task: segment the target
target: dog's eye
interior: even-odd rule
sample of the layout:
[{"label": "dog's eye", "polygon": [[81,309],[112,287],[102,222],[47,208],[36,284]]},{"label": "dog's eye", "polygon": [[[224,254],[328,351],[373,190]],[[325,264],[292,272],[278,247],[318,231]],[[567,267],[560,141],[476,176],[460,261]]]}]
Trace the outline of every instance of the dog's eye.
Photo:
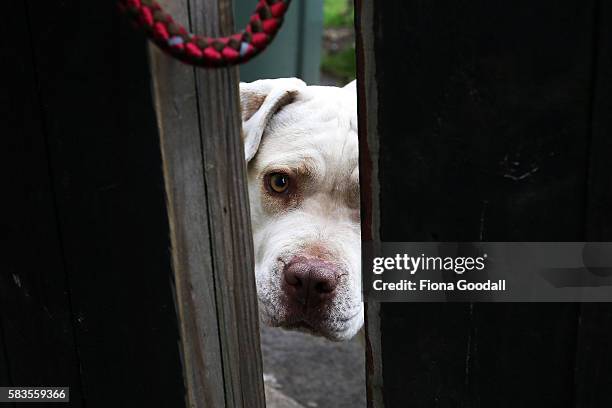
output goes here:
[{"label": "dog's eye", "polygon": [[289,185],[289,178],[287,174],[281,173],[272,173],[269,178],[269,185],[272,190],[277,193],[283,193],[288,189]]}]

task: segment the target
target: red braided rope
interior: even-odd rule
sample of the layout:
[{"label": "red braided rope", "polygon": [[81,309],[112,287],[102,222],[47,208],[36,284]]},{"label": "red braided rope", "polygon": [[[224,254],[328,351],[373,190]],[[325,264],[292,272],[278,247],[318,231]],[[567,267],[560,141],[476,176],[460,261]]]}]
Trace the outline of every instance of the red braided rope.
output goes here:
[{"label": "red braided rope", "polygon": [[220,67],[234,65],[246,62],[262,51],[269,45],[281,26],[284,15],[288,8],[290,0],[260,0],[245,30],[227,37],[212,38],[189,33],[183,26],[175,22],[173,18],[154,0],[119,0],[120,9],[125,12],[137,25],[143,29],[148,37],[163,50],[180,60],[188,64],[206,67]]}]

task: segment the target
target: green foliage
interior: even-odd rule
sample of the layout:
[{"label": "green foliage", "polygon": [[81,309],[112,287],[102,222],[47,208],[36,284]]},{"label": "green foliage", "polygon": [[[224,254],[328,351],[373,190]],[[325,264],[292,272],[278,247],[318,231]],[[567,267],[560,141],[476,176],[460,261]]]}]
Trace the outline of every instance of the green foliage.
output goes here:
[{"label": "green foliage", "polygon": [[326,28],[333,27],[353,27],[354,9],[351,2],[347,0],[324,0],[323,12],[324,14],[324,25]]},{"label": "green foliage", "polygon": [[[355,48],[345,41],[341,41],[340,44],[341,49],[325,50],[322,59],[321,67],[322,71],[343,81],[348,82],[355,78],[356,67],[355,54]],[[324,22],[324,27],[329,30],[353,28],[354,10],[353,2],[350,0],[324,0],[323,4]]]},{"label": "green foliage", "polygon": [[324,55],[322,59],[321,69],[327,73],[340,78],[344,80],[344,82],[349,82],[355,78],[356,74],[356,62],[355,49],[354,47],[350,47],[339,52],[331,54]]}]

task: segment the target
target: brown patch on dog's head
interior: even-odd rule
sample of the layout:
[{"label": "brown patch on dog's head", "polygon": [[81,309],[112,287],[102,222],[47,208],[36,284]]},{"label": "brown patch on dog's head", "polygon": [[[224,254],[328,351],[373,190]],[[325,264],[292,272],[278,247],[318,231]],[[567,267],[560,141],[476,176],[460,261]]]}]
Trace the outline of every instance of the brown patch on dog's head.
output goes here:
[{"label": "brown patch on dog's head", "polygon": [[267,94],[253,92],[253,93],[246,95],[241,95],[241,100],[242,120],[246,121],[252,117],[255,112],[261,107],[266,98]]},{"label": "brown patch on dog's head", "polygon": [[285,105],[292,103],[299,90],[305,88],[306,84],[302,81],[294,78],[289,79],[267,80],[262,80],[251,83],[240,83],[240,98],[242,115],[243,131],[244,132],[242,136],[244,144],[246,161],[249,162],[255,155],[259,147],[264,131],[267,126],[269,121],[274,114]]}]

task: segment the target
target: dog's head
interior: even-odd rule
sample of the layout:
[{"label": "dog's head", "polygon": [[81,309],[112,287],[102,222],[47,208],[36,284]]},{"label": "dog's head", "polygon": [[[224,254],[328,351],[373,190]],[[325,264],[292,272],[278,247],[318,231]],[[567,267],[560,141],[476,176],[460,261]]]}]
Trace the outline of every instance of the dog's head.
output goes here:
[{"label": "dog's head", "polygon": [[244,83],[240,85],[245,153],[248,164],[248,178],[255,251],[257,289],[262,320],[269,325],[305,331],[334,340],[350,339],[363,325],[363,304],[361,298],[358,152],[356,101],[356,91],[353,83],[344,88],[309,86],[297,79],[277,79]]}]

